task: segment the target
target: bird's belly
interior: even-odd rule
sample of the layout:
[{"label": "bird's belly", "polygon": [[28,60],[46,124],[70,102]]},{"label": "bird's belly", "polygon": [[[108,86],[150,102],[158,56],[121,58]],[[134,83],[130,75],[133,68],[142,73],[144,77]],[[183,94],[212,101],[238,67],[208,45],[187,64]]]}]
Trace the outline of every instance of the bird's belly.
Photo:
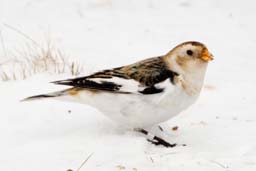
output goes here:
[{"label": "bird's belly", "polygon": [[139,95],[117,94],[109,93],[105,92],[97,95],[91,94],[89,97],[87,92],[81,94],[77,97],[79,102],[90,105],[98,109],[104,114],[111,119],[115,121],[119,124],[131,128],[139,128],[150,127],[159,123],[166,121],[180,113],[183,109],[184,110],[195,101],[195,97],[188,96],[184,91],[177,90],[169,93],[150,95]]},{"label": "bird's belly", "polygon": [[121,114],[125,116],[129,126],[134,127],[149,127],[153,126],[162,122],[164,122],[177,115],[182,111],[186,109],[192,104],[194,103],[198,96],[198,95],[191,96],[187,94],[182,90],[181,89],[177,89],[177,90],[165,94],[161,96],[156,95],[152,95],[152,97],[148,96],[150,97],[144,96],[149,99],[148,100],[142,99],[140,102],[136,103],[136,102],[131,105],[131,107],[127,106],[121,110]]}]

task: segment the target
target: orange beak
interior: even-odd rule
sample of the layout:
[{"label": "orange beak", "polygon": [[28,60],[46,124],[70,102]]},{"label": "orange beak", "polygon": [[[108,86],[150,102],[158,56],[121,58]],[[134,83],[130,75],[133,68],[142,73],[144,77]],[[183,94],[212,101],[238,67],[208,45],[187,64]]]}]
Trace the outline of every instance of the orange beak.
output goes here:
[{"label": "orange beak", "polygon": [[210,53],[209,52],[207,49],[204,49],[202,53],[201,59],[206,62],[213,60],[213,55]]}]

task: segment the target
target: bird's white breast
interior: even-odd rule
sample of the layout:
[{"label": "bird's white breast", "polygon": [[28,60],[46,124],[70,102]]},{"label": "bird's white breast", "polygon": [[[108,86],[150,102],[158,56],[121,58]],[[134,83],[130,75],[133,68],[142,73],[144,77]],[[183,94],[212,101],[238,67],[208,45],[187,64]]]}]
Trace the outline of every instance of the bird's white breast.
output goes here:
[{"label": "bird's white breast", "polygon": [[151,95],[133,94],[123,94],[103,92],[94,93],[87,90],[82,91],[74,97],[73,97],[77,102],[90,105],[98,109],[108,117],[113,120],[122,125],[131,128],[140,128],[149,127],[165,121],[175,116],[192,104],[196,99],[198,95],[194,95],[192,96],[187,94],[182,87],[178,85],[174,86],[168,82],[169,87],[165,89],[164,93],[155,94]]}]

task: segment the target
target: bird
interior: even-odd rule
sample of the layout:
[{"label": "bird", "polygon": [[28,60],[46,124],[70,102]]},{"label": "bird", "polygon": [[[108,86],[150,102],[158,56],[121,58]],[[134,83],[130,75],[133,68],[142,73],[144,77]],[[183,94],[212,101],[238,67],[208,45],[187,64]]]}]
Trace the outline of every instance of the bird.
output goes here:
[{"label": "bird", "polygon": [[[127,128],[136,130],[144,134],[148,135],[149,133],[146,129],[167,121],[185,110],[197,100],[200,94],[203,84],[207,68],[209,61],[213,60],[213,56],[203,43],[195,41],[188,41],[178,45],[165,54],[160,56],[148,58],[128,65],[99,71],[90,75],[51,82],[58,85],[63,85],[70,86],[66,89],[48,94],[44,94],[28,97],[22,101],[27,101],[39,99],[54,99],[75,102],[88,105],[97,109],[112,120]],[[157,145],[163,145],[167,147],[172,147],[177,144],[171,144],[159,137],[153,136],[149,141]]]}]

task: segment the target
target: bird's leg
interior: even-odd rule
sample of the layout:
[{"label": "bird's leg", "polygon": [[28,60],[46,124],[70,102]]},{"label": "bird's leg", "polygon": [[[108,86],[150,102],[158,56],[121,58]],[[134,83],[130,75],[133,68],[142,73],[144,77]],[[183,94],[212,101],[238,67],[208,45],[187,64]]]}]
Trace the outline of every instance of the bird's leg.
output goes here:
[{"label": "bird's leg", "polygon": [[[163,139],[159,137],[155,136],[154,136],[150,139],[146,139],[153,144],[158,145],[162,145],[166,147],[174,147],[178,144],[171,144]],[[149,132],[144,129],[135,129],[135,131],[139,132],[145,135],[149,135]]]}]

